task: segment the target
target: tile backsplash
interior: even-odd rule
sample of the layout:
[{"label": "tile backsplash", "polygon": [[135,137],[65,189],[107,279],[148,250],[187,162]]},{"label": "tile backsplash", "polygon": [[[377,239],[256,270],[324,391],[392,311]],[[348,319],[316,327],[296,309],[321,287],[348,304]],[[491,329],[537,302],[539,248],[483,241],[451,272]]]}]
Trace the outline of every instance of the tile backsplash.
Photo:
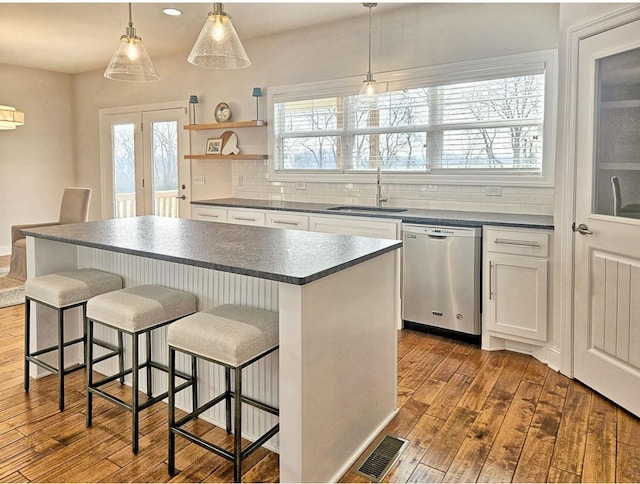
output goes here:
[{"label": "tile backsplash", "polygon": [[[438,185],[382,183],[383,195],[389,199],[385,206],[391,206],[426,209],[472,211],[545,215],[554,215],[554,188],[510,187],[501,187],[497,189],[500,195],[490,195],[496,191],[495,186]],[[266,161],[234,161],[232,169],[233,196],[238,198],[261,199],[318,203],[375,205],[376,185],[371,183],[322,183],[308,182],[304,183],[268,181],[268,167]]]}]

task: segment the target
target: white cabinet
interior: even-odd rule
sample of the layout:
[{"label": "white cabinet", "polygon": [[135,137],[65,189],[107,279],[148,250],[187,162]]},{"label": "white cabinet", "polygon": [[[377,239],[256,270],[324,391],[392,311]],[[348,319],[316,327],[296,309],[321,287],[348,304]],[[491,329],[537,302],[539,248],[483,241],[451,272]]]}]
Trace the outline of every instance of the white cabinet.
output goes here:
[{"label": "white cabinet", "polygon": [[266,212],[266,226],[269,227],[300,230],[309,230],[309,217],[305,214],[276,211]]},{"label": "white cabinet", "polygon": [[549,285],[550,277],[550,245],[551,233],[545,230],[489,227],[485,226],[483,234],[483,331],[486,335],[530,343],[538,344],[546,342],[550,307],[548,301],[551,293]]},{"label": "white cabinet", "polygon": [[214,222],[227,222],[227,211],[225,208],[193,205],[192,210],[192,219],[197,220],[209,221]]},{"label": "white cabinet", "polygon": [[327,216],[301,212],[293,212],[212,206],[194,205],[192,212],[192,219],[248,225],[263,226],[287,229],[306,230],[320,232],[390,239],[399,239],[400,220],[371,219],[373,218],[333,215]]},{"label": "white cabinet", "polygon": [[364,217],[342,216],[333,216],[313,215],[309,217],[309,231],[339,234],[380,238],[389,239],[399,239],[399,233],[400,221],[396,220],[388,220],[373,219]]}]

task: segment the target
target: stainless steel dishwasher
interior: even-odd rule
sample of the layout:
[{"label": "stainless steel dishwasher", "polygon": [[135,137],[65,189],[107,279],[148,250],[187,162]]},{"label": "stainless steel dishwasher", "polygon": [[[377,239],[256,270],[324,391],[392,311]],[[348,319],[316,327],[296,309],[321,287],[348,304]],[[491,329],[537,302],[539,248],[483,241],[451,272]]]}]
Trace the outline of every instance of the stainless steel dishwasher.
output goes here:
[{"label": "stainless steel dishwasher", "polygon": [[481,230],[477,228],[470,228],[403,224],[403,277],[402,314],[403,320],[433,327],[474,335],[480,335],[480,266]]}]

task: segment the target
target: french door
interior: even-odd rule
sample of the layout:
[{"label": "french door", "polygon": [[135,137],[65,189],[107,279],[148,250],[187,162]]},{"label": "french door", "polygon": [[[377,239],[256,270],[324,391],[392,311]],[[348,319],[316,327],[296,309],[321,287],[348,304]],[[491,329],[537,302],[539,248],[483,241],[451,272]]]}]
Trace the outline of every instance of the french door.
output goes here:
[{"label": "french door", "polygon": [[184,106],[174,107],[164,106],[154,109],[149,107],[101,111],[100,122],[101,126],[103,217],[108,218],[120,218],[141,215],[156,215],[174,217],[189,217],[189,164],[184,162],[183,153],[186,140],[182,126],[187,124],[187,112]]},{"label": "french door", "polygon": [[[640,70],[640,20],[580,40],[578,64],[576,175],[575,241],[574,354],[574,376],[636,415],[640,415],[640,221],[630,208],[640,202]],[[616,196],[613,177],[622,188],[621,201],[630,210],[626,213],[614,209]]]}]

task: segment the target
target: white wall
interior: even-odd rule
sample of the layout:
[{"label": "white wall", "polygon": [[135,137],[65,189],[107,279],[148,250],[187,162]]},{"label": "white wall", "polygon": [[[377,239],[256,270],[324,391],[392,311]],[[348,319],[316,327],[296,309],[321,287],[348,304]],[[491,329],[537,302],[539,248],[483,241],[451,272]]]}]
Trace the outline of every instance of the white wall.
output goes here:
[{"label": "white wall", "polygon": [[[153,60],[162,78],[160,82],[140,84],[107,81],[99,71],[75,76],[74,81],[77,127],[76,145],[79,164],[79,181],[96,189],[91,217],[99,217],[98,109],[102,108],[186,99],[191,94],[199,95],[198,122],[213,122],[213,108],[219,101],[227,101],[232,108],[234,120],[246,120],[255,118],[255,99],[251,97],[252,86],[264,87],[364,75],[367,68],[367,15],[365,8],[360,19],[333,23],[243,42],[253,63],[248,69],[218,71],[199,68],[186,63],[186,54]],[[373,72],[433,65],[558,47],[558,4],[416,4],[395,9],[377,17],[374,9]],[[329,197],[338,202],[344,187],[324,184],[307,184],[307,190],[301,194],[285,184],[272,184],[267,180],[264,162],[206,162],[192,163],[192,175],[206,175],[207,186],[194,186],[194,199],[215,198],[231,194],[256,198],[312,199]],[[466,196],[461,189],[442,189],[437,198],[411,185],[407,190],[399,186],[391,196],[417,207],[422,201],[427,206],[440,208],[477,209],[479,201],[493,204],[483,207],[489,211],[514,211],[526,213],[553,213],[553,189],[508,189],[496,203],[495,196],[489,200],[470,189]],[[238,131],[241,148],[248,152],[266,142],[266,133],[254,129]],[[194,152],[202,151],[206,137],[213,134],[193,133]],[[367,186],[356,194],[343,194],[347,197],[367,197]],[[237,187],[237,175],[244,175],[244,187]],[[226,179],[222,185],[213,186],[221,177]],[[264,113],[264,97],[261,108]]]},{"label": "white wall", "polygon": [[72,139],[74,135],[72,84],[70,75],[0,64],[0,104],[8,104],[25,113],[25,125],[13,130],[0,131],[0,254],[10,254],[10,226],[16,224],[54,221],[58,219],[60,203],[64,187],[76,185]]}]

